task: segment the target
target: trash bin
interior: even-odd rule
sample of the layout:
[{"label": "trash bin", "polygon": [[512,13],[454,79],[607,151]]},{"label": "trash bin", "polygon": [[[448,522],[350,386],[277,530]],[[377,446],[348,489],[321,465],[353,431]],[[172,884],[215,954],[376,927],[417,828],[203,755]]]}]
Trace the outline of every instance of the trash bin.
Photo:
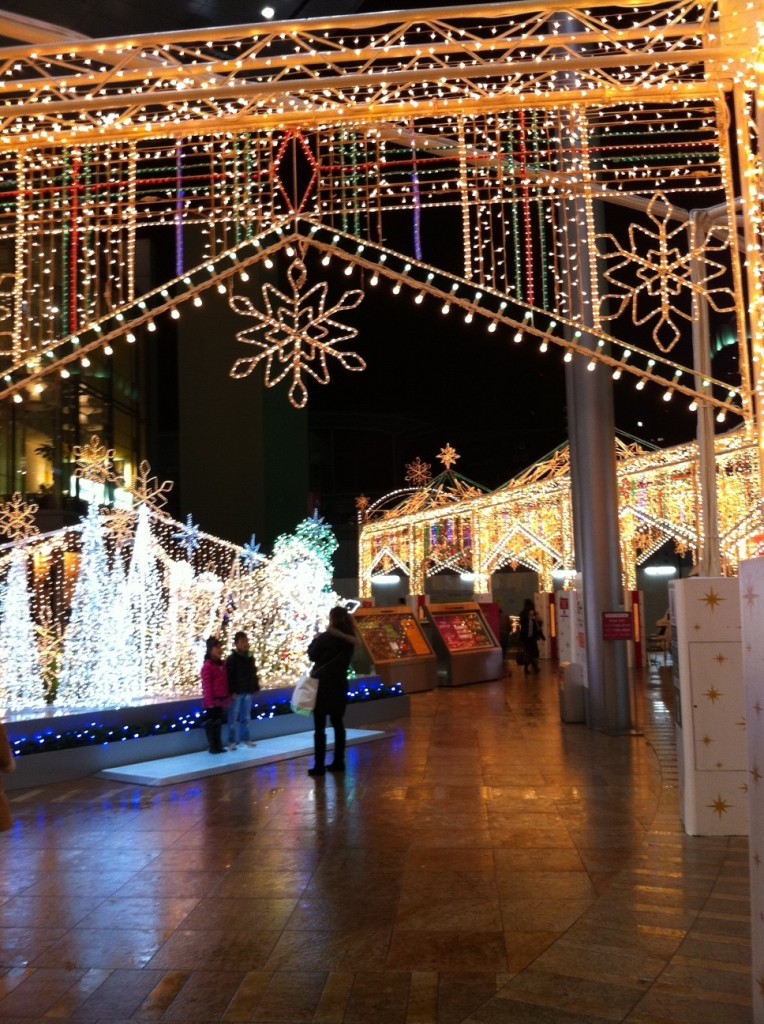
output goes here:
[{"label": "trash bin", "polygon": [[559,696],[560,716],[562,721],[566,723],[584,723],[586,719],[586,711],[585,688],[583,682],[583,667],[576,663],[562,662],[560,666],[561,677],[560,679]]}]

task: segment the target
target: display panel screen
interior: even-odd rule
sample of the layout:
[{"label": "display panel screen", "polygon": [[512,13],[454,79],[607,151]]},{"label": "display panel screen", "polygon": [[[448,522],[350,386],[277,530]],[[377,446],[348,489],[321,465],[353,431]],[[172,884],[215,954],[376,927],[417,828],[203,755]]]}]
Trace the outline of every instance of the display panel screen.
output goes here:
[{"label": "display panel screen", "polygon": [[476,611],[464,611],[443,613],[439,612],[432,613],[432,617],[443,640],[450,651],[462,651],[495,646],[495,642],[488,632],[480,614]]},{"label": "display panel screen", "polygon": [[394,614],[367,614],[355,616],[355,625],[374,661],[385,661],[431,655],[431,650],[413,615],[409,613]]}]

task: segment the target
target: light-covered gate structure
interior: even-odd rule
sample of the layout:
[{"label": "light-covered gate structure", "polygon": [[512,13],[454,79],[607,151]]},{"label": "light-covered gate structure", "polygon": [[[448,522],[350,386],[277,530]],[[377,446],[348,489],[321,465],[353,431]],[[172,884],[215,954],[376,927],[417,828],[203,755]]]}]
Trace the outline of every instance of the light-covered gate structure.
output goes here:
[{"label": "light-covered gate structure", "polygon": [[[157,317],[185,314],[211,287],[223,291],[242,320],[241,357],[231,369],[239,377],[263,365],[267,385],[287,379],[293,404],[305,404],[309,380],[328,381],[335,360],[351,371],[364,368],[342,315],[375,286],[412,290],[419,301],[435,301],[434,315],[456,316],[563,359],[582,352],[594,372],[611,374],[631,387],[658,386],[668,400],[698,403],[729,423],[739,418],[761,446],[762,327],[759,5],[701,2],[640,5],[506,3],[7,48],[0,52],[0,236],[10,254],[0,280],[1,397],[23,401],[37,381],[108,356],[114,346],[151,332]],[[692,354],[693,330],[707,316],[733,318],[739,353],[737,380],[719,379]],[[175,235],[176,275],[154,291],[141,292],[136,265],[136,234],[153,226],[171,227]],[[350,289],[334,297],[314,270],[330,259],[346,262]],[[281,288],[249,277],[251,267],[268,268],[278,259],[286,270]],[[203,261],[190,266],[185,254],[191,237],[202,240]],[[581,238],[591,250],[582,267]]]},{"label": "light-covered gate structure", "polygon": [[[399,572],[407,578],[410,594],[426,594],[428,577],[455,571],[470,576],[476,595],[491,593],[493,574],[507,568],[525,567],[537,573],[540,591],[552,591],[555,572],[573,578],[576,568],[569,449],[565,445],[496,490],[487,493],[454,471],[452,461],[433,478],[430,464],[418,459],[407,468],[409,486],[372,502],[359,497],[359,595],[370,599],[375,580]],[[703,540],[698,450],[695,442],[666,449],[657,449],[617,439],[618,507],[624,590],[637,589],[637,569],[665,544],[671,542],[679,555],[690,554],[695,562]],[[718,527],[723,571],[730,576],[736,573],[740,559],[764,555],[764,535],[760,526],[757,453],[755,444],[742,429],[716,437]]]}]

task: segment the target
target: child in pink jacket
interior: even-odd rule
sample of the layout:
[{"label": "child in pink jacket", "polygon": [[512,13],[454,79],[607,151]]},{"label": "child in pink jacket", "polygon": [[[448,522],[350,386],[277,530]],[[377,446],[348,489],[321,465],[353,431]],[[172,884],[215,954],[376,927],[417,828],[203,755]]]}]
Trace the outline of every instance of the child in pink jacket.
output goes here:
[{"label": "child in pink jacket", "polygon": [[222,646],[217,637],[209,637],[206,642],[206,653],[201,671],[203,706],[205,713],[204,725],[207,737],[209,753],[216,754],[224,752],[221,735],[226,710],[230,702],[230,698],[225,664],[222,660]]}]

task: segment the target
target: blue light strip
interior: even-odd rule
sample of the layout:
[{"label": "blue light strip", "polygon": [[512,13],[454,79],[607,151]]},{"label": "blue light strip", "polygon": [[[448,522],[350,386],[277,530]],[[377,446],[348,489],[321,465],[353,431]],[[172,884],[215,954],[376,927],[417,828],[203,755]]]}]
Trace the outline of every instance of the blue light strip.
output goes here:
[{"label": "blue light strip", "polygon": [[[190,713],[179,714],[174,717],[162,716],[159,721],[116,725],[105,725],[92,720],[88,725],[66,730],[49,728],[30,736],[17,737],[9,741],[14,757],[88,746],[97,746],[178,732],[187,732],[203,726],[204,717],[200,708]],[[389,686],[377,681],[354,681],[348,692],[348,703],[365,703],[375,700],[394,698],[404,695],[400,682]],[[284,714],[292,714],[289,695],[277,700],[253,704],[252,717],[253,721],[265,721]]]}]

